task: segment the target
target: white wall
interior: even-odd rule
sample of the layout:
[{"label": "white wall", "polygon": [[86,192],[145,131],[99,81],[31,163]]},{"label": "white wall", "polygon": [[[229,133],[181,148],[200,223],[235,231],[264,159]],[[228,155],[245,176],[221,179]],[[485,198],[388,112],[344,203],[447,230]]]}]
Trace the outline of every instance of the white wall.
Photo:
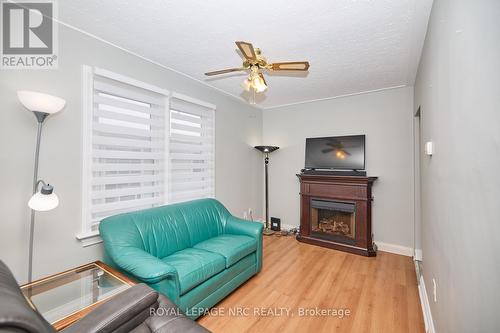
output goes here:
[{"label": "white wall", "polygon": [[29,210],[27,204],[31,190],[36,127],[35,117],[23,108],[17,100],[16,91],[22,89],[40,91],[59,96],[67,100],[67,105],[64,111],[48,119],[45,123],[40,158],[40,177],[54,184],[61,204],[55,211],[37,214],[35,241],[34,278],[39,277],[101,258],[102,254],[101,245],[84,248],[75,238],[81,227],[81,129],[81,68],[83,64],[100,67],[171,90],[179,92],[217,105],[216,122],[216,195],[234,214],[239,215],[250,206],[255,211],[262,211],[262,165],[261,154],[251,147],[262,142],[262,112],[193,80],[148,62],[83,34],[61,26],[59,33],[59,70],[0,70],[0,182],[2,189],[0,196],[0,259],[7,263],[21,283],[26,281],[27,274]]},{"label": "white wall", "polygon": [[360,134],[366,134],[366,167],[369,176],[379,176],[373,188],[374,201],[373,206],[373,233],[376,241],[408,247],[413,247],[413,190],[412,161],[413,148],[412,143],[412,122],[413,88],[409,87],[301,104],[273,109],[268,109],[263,112],[263,122],[264,144],[280,146],[279,150],[270,155],[270,216],[282,218],[282,224],[299,226],[299,183],[296,175],[304,167],[305,151],[305,137],[315,137]]},{"label": "white wall", "polygon": [[[500,0],[435,0],[432,11],[415,87],[415,109],[421,106],[421,124],[422,142],[434,141],[435,152],[432,158],[421,155],[421,183],[423,274],[434,321],[436,332],[498,332],[500,327],[500,258],[500,224],[499,220],[500,178]],[[432,288],[434,278],[437,283],[437,302],[433,301]]]}]

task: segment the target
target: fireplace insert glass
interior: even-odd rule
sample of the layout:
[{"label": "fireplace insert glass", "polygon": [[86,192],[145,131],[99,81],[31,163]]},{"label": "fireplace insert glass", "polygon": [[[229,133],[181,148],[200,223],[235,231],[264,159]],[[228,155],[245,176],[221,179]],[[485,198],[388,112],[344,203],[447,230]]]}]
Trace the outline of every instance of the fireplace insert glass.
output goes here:
[{"label": "fireplace insert glass", "polygon": [[355,244],[355,203],[334,201],[322,199],[311,199],[311,234],[317,237],[328,239],[349,244]]}]

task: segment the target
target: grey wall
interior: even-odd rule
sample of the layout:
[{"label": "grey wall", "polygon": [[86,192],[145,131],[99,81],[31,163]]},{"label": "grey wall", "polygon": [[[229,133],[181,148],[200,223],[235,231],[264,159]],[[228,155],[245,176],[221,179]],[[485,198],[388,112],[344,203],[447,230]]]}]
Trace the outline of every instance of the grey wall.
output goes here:
[{"label": "grey wall", "polygon": [[67,105],[64,111],[48,119],[44,128],[40,161],[40,177],[54,184],[61,203],[56,210],[38,214],[36,225],[34,269],[35,278],[101,258],[102,252],[101,245],[84,248],[75,238],[81,227],[81,141],[82,135],[81,120],[81,68],[83,64],[100,67],[171,90],[185,94],[217,105],[216,118],[216,196],[235,214],[241,216],[243,211],[251,207],[255,212],[262,211],[262,162],[260,153],[251,147],[262,142],[262,112],[200,83],[153,64],[75,31],[60,26],[59,70],[0,70],[0,182],[2,189],[0,196],[0,256],[13,270],[20,283],[26,280],[27,271],[29,210],[26,204],[30,196],[36,128],[36,121],[32,114],[24,109],[17,100],[16,91],[22,89],[39,91],[59,96],[67,100]]},{"label": "grey wall", "polygon": [[[498,211],[500,196],[500,64],[500,2],[496,0],[467,1],[463,0],[435,0],[431,16],[415,88],[415,110],[420,104],[422,115],[421,129],[423,142],[434,141],[436,153],[430,158],[422,156],[421,164],[423,272],[435,325],[437,332],[498,332],[500,327],[500,261],[498,257],[500,250],[500,227]],[[432,278],[437,281],[437,303],[432,300]]]},{"label": "grey wall", "polygon": [[413,88],[408,87],[397,89],[308,103],[268,110],[264,110],[264,143],[282,147],[270,156],[270,215],[282,218],[282,224],[299,226],[299,183],[296,174],[304,167],[305,151],[305,138],[314,137],[359,134],[366,134],[366,167],[369,175],[380,177],[374,185],[373,230],[376,241],[413,248],[413,226],[412,125]]}]

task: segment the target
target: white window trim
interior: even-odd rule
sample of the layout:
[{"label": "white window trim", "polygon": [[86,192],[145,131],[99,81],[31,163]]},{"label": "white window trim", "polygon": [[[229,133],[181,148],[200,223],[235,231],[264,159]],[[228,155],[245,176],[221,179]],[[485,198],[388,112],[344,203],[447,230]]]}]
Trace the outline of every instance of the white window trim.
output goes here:
[{"label": "white window trim", "polygon": [[216,110],[216,105],[199,100],[179,93],[174,92],[173,91],[171,95],[173,98],[177,98],[191,103],[200,105],[210,109]]},{"label": "white window trim", "polygon": [[[161,94],[165,96],[165,115],[165,130],[170,129],[170,101],[172,97],[180,99],[212,109],[214,110],[213,129],[214,133],[213,138],[214,155],[213,168],[213,192],[215,197],[217,193],[216,180],[216,154],[217,150],[216,141],[216,105],[199,100],[195,98],[175,92],[171,92],[165,89],[104,69],[83,65],[82,70],[82,145],[81,149],[82,153],[81,192],[81,225],[80,232],[75,235],[76,239],[81,241],[83,247],[89,246],[101,243],[102,239],[99,235],[99,231],[89,231],[88,225],[90,210],[88,198],[91,194],[91,188],[92,170],[91,166],[92,156],[92,121],[94,86],[93,88],[94,75],[97,75],[118,81]],[[165,153],[169,154],[169,140],[167,139],[165,143]],[[169,171],[169,159],[165,158],[165,169]],[[168,180],[165,184],[165,193],[168,193]],[[170,133],[166,133],[167,137]]]},{"label": "white window trim", "polygon": [[88,199],[90,195],[91,191],[90,187],[92,183],[88,180],[91,179],[91,149],[92,127],[93,92],[93,83],[94,71],[92,67],[84,65],[82,69],[82,155],[81,190],[81,223],[80,232],[75,237],[82,242],[82,246],[86,247],[88,242],[95,244],[102,242],[98,232],[92,232],[88,231],[88,225],[90,210]]}]

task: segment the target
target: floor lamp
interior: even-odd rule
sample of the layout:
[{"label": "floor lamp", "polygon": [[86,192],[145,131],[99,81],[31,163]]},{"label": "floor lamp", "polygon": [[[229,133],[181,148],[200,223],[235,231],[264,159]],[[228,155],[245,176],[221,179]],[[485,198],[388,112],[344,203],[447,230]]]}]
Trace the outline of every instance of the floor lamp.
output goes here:
[{"label": "floor lamp", "polygon": [[265,220],[265,228],[263,232],[264,235],[271,235],[274,233],[269,227],[269,209],[268,186],[268,172],[269,154],[273,152],[278,149],[280,148],[276,146],[255,146],[254,148],[260,151],[264,154],[265,158],[264,160],[265,164]]},{"label": "floor lamp", "polygon": [[[41,93],[29,91],[17,91],[18,98],[24,107],[34,114],[38,122],[36,142],[34,167],[33,182],[33,193],[27,205],[31,208],[29,244],[28,279],[28,283],[32,281],[32,267],[33,249],[34,231],[35,211],[46,211],[51,210],[57,207],[59,203],[58,197],[53,190],[53,186],[47,184],[42,180],[38,180],[38,167],[41,135],[43,123],[46,118],[51,114],[57,113],[63,109],[66,103],[63,99],[53,96]],[[38,190],[40,184],[42,184],[41,190]]]}]

